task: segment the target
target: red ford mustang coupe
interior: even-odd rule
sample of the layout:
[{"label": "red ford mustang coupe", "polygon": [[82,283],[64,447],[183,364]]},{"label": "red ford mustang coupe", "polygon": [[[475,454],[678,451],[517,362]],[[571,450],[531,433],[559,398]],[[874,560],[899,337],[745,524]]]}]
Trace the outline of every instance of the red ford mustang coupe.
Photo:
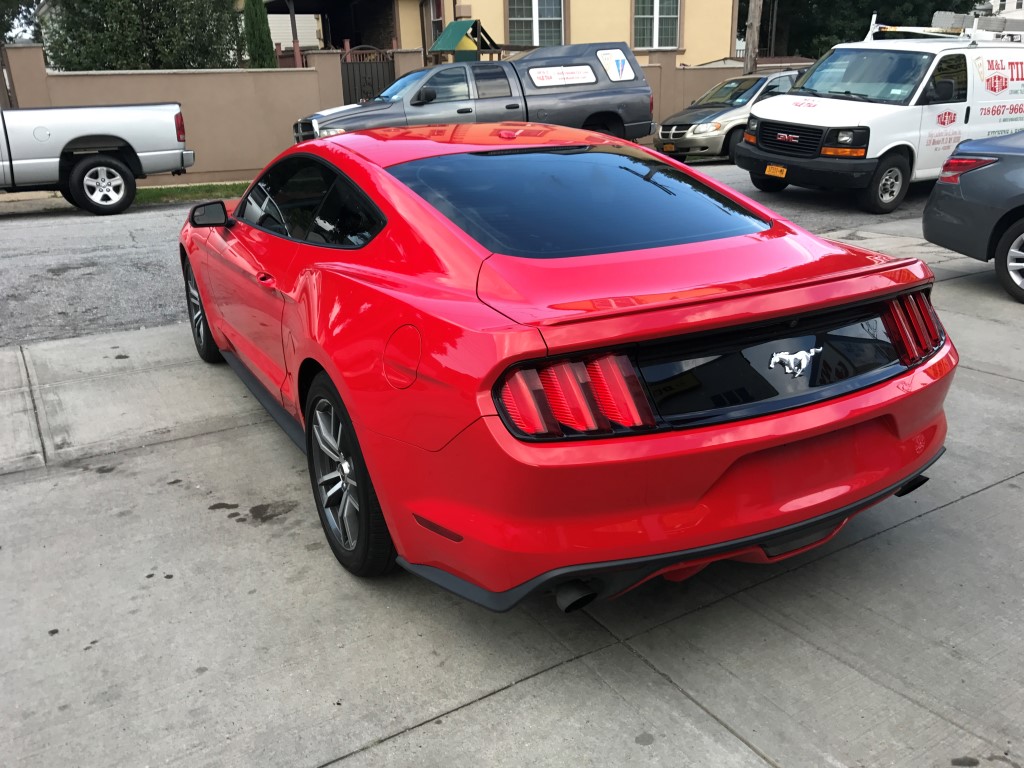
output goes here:
[{"label": "red ford mustang coupe", "polygon": [[923,472],[942,454],[946,429],[943,405],[958,358],[928,299],[933,277],[926,265],[818,239],[736,192],[644,148],[595,133],[536,124],[506,123],[377,129],[298,144],[278,156],[230,210],[219,201],[194,207],[179,239],[188,311],[197,350],[204,361],[227,359],[307,454],[313,496],[329,543],[342,566],[360,576],[381,574],[396,564],[488,608],[505,611],[534,591],[551,590],[565,611],[620,593],[656,575],[681,580],[719,559],[772,563],[828,541],[858,511],[923,484]]}]

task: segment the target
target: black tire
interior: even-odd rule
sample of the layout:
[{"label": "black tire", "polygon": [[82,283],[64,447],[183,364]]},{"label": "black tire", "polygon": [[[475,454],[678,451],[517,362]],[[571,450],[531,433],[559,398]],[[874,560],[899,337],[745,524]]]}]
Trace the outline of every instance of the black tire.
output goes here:
[{"label": "black tire", "polygon": [[98,154],[87,156],[77,162],[73,168],[69,177],[69,190],[75,204],[80,208],[96,215],[112,215],[122,212],[128,208],[135,199],[136,191],[136,181],[133,173],[123,162],[109,155]]},{"label": "black tire", "polygon": [[997,277],[1005,290],[1016,301],[1024,303],[1024,219],[1016,222],[1009,227],[1000,239],[995,249],[994,258]]},{"label": "black tire", "polygon": [[789,186],[788,182],[781,179],[765,176],[757,175],[750,172],[750,178],[751,182],[758,190],[769,193],[777,193],[782,191]]},{"label": "black tire", "polygon": [[587,130],[601,133],[616,138],[624,138],[625,134],[624,126],[621,121],[614,119],[596,121],[588,121],[582,126],[582,130]]},{"label": "black tire", "polygon": [[207,316],[190,263],[186,258],[183,268],[187,314],[197,352],[201,359],[209,363],[217,363],[222,362],[223,358],[211,335]]},{"label": "black tire", "polygon": [[858,203],[864,211],[879,214],[887,214],[899,207],[906,195],[910,185],[910,162],[902,152],[891,152],[881,158],[868,186],[858,192]]},{"label": "black tire", "polygon": [[309,474],[314,497],[321,523],[331,549],[342,566],[356,576],[366,577],[382,575],[394,569],[396,552],[361,452],[352,422],[333,383],[325,373],[320,373],[313,381],[305,404],[306,448]]},{"label": "black tire", "polygon": [[65,176],[59,183],[59,191],[63,199],[77,208],[79,207],[77,202],[72,195],[69,184],[69,180]]},{"label": "black tire", "polygon": [[742,140],[743,133],[744,129],[741,127],[732,130],[727,136],[725,146],[725,153],[731,163],[735,164],[735,154],[736,148]]}]

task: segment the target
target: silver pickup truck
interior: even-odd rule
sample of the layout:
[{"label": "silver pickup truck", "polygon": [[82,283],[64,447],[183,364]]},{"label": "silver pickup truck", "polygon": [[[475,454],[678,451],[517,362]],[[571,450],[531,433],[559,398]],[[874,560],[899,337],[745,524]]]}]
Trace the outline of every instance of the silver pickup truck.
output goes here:
[{"label": "silver pickup truck", "polygon": [[99,215],[120,213],[130,206],[136,195],[136,179],[159,173],[181,174],[194,163],[194,152],[185,149],[185,127],[179,103],[142,105],[0,110],[0,191],[59,190],[66,200],[79,208]]},{"label": "silver pickup truck", "polygon": [[293,127],[295,142],[361,129],[439,123],[472,123],[512,121],[534,121],[592,130],[632,140],[652,133],[653,94],[634,55],[625,43],[609,42],[539,48],[509,60],[444,64],[407,73],[377,96],[367,102],[324,110],[296,121]]}]

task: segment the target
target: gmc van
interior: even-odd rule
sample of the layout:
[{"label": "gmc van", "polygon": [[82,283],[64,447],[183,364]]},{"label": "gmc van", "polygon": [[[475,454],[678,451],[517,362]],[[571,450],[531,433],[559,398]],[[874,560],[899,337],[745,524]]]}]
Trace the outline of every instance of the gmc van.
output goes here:
[{"label": "gmc van", "polygon": [[1024,127],[1024,44],[999,41],[979,41],[961,37],[939,39],[869,40],[835,46],[798,79],[789,93],[755,104],[741,143],[736,150],[736,164],[749,172],[752,183],[762,191],[779,192],[790,184],[803,187],[856,189],[861,207],[876,214],[894,211],[904,199],[910,182],[937,179],[944,162],[960,141],[1012,133]]}]

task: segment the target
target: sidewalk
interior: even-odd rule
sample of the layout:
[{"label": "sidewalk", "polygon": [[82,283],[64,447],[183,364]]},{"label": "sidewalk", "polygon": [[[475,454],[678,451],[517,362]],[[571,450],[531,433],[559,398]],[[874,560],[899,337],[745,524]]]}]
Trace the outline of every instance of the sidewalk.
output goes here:
[{"label": "sidewalk", "polygon": [[183,324],[144,330],[109,334],[34,344],[17,348],[0,348],[0,475],[46,465],[60,465],[79,459],[261,422],[269,418],[228,367],[207,365],[197,358],[188,327]]}]

